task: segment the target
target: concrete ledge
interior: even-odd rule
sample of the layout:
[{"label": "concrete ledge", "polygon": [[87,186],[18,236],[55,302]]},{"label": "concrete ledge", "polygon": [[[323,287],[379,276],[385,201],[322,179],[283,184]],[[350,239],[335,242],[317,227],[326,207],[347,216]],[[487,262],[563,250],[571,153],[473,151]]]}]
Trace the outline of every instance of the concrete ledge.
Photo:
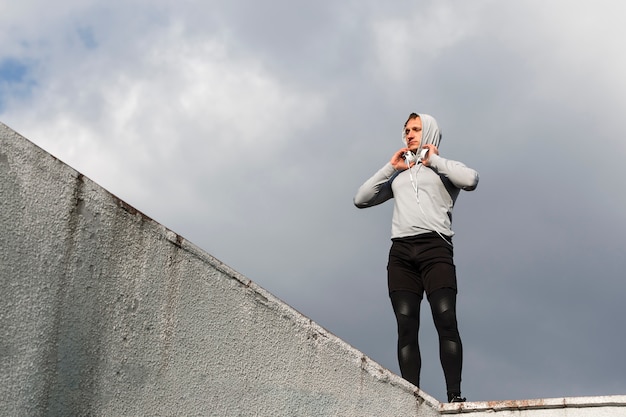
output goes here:
[{"label": "concrete ledge", "polygon": [[452,404],[440,404],[439,410],[442,415],[446,415],[472,413],[478,416],[487,415],[492,416],[496,415],[511,416],[548,416],[552,417],[565,416],[569,417],[580,416],[626,416],[626,396],[599,396],[595,397],[581,397],[523,400],[516,400],[481,402],[471,402]]}]

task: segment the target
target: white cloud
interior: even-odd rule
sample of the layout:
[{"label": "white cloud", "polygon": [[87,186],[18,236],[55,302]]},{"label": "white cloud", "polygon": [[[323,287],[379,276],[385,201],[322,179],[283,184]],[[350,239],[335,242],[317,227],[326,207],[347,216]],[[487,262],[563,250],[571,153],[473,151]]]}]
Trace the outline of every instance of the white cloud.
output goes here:
[{"label": "white cloud", "polygon": [[[225,42],[207,35],[190,35],[182,23],[174,23],[167,28],[145,27],[124,46],[103,37],[99,39],[100,46],[94,50],[85,49],[69,63],[62,35],[52,47],[60,53],[46,56],[42,74],[32,98],[11,100],[3,116],[6,123],[55,155],[122,197],[129,196],[151,199],[164,194],[175,200],[197,198],[198,181],[205,183],[215,181],[228,170],[246,164],[261,164],[285,146],[299,130],[314,125],[324,110],[324,97],[317,93],[281,83],[252,56],[243,57],[231,51]],[[182,169],[189,181],[182,184],[175,174]],[[79,36],[70,30],[64,36]],[[111,45],[127,49],[112,50]]]},{"label": "white cloud", "polygon": [[[537,3],[537,7],[516,6],[513,10],[508,11],[509,18],[494,27],[494,33],[504,34],[501,40],[527,58],[527,64],[534,69],[536,76],[536,93],[545,96],[570,94],[576,96],[582,90],[589,90],[590,84],[610,91],[616,87],[623,90],[626,86],[622,75],[626,69],[626,54],[623,49],[622,40],[626,34],[626,29],[623,24],[623,18],[626,14],[626,4],[618,1],[581,2],[551,1]],[[517,25],[508,30],[503,26],[514,25],[513,16],[517,16]]]},{"label": "white cloud", "polygon": [[465,40],[475,32],[483,6],[487,1],[467,3],[432,2],[428,5],[420,4],[402,14],[374,20],[372,26],[377,61],[383,75],[395,81],[402,82],[413,78],[427,70],[433,59],[437,58],[442,51],[460,41]]},{"label": "white cloud", "polygon": [[[615,0],[607,0],[594,3],[558,1],[521,3],[511,3],[486,0],[459,4],[455,2],[426,2],[400,15],[390,15],[373,21],[372,27],[378,78],[382,84],[410,85],[413,80],[419,80],[418,89],[407,90],[408,102],[433,103],[437,97],[447,93],[445,112],[464,105],[463,113],[486,112],[515,121],[517,130],[526,126],[531,113],[543,111],[544,122],[555,129],[561,125],[561,134],[549,140],[560,147],[577,141],[581,146],[588,141],[590,133],[602,139],[602,143],[622,153],[626,150],[626,141],[621,139],[626,133],[620,117],[626,107],[626,53],[621,45],[626,32],[622,21],[626,11],[626,4]],[[598,127],[594,132],[569,130],[574,123],[589,125],[593,118]],[[497,146],[503,146],[502,138],[493,136]],[[527,106],[522,113],[512,110],[517,106]],[[449,99],[458,101],[454,106]],[[395,93],[396,100],[403,97]]]}]

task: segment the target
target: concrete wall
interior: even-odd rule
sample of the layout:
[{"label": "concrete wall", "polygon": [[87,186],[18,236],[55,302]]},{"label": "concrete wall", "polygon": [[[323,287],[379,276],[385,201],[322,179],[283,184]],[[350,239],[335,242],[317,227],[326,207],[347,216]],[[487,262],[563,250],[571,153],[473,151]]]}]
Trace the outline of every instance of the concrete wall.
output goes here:
[{"label": "concrete wall", "polygon": [[386,370],[219,261],[119,199],[0,123],[0,416],[133,416],[152,415],[253,416],[437,416],[442,414],[473,413],[477,416],[578,416],[625,415],[626,397],[528,402],[442,404]]},{"label": "concrete wall", "polygon": [[386,415],[425,416],[438,415],[434,398],[414,396],[414,387],[383,368],[205,252],[133,208],[0,123],[0,370],[0,414],[9,416],[70,415],[134,416],[147,415],[259,416],[381,416]]}]

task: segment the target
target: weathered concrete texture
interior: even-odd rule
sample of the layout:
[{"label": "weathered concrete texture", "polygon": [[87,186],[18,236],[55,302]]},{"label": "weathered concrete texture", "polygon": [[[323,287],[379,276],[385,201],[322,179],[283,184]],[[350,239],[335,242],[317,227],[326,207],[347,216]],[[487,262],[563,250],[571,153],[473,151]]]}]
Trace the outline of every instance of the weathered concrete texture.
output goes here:
[{"label": "weathered concrete texture", "polygon": [[602,396],[598,397],[582,397],[503,401],[481,402],[471,402],[459,404],[441,404],[439,409],[442,415],[465,414],[471,413],[471,417],[519,417],[621,417],[626,416],[626,396]]},{"label": "weathered concrete texture", "polygon": [[141,213],[0,123],[0,380],[0,414],[10,416],[133,416],[152,415],[253,416],[433,416],[468,413],[478,416],[625,416],[626,397],[613,397],[485,403],[442,404],[379,365],[180,236]]},{"label": "weathered concrete texture", "polygon": [[438,403],[428,395],[416,396],[414,387],[383,368],[222,263],[133,208],[0,123],[0,370],[0,410],[6,416],[71,415],[131,416],[152,415],[255,416],[436,416]]}]

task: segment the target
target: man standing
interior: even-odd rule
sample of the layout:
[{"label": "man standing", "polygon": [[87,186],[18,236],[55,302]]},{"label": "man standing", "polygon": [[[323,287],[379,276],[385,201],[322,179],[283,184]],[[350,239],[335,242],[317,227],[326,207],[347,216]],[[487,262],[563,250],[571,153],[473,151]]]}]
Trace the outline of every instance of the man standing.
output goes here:
[{"label": "man standing", "polygon": [[453,254],[451,221],[453,207],[460,190],[474,191],[478,183],[478,173],[462,163],[440,157],[438,147],[442,136],[435,118],[426,114],[411,113],[404,126],[403,139],[406,146],[398,150],[387,163],[360,187],[354,199],[354,204],[359,208],[373,207],[394,197],[394,206],[391,234],[392,244],[387,265],[389,294],[397,322],[398,332],[398,358],[402,377],[419,387],[421,363],[418,336],[420,321],[420,305],[425,292],[430,305],[435,326],[439,335],[440,358],[446,382],[448,402],[463,402],[461,395],[462,346],[457,324],[456,309],[457,282]]}]

